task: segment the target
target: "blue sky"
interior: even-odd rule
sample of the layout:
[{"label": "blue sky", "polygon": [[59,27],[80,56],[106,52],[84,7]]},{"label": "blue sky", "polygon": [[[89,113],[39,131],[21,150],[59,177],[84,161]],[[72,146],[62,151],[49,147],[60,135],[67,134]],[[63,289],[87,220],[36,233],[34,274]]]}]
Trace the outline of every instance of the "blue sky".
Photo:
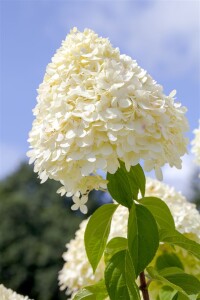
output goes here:
[{"label": "blue sky", "polygon": [[[20,161],[24,159],[28,148],[27,139],[32,122],[32,110],[36,103],[36,90],[44,75],[46,66],[57,49],[71,28],[75,26],[81,31],[86,27],[93,29],[100,35],[109,38],[113,46],[120,48],[121,53],[125,53],[138,61],[139,65],[148,71],[156,81],[163,85],[166,94],[175,88],[177,92],[177,100],[188,108],[187,116],[189,120],[190,127],[189,138],[193,139],[192,130],[197,127],[200,116],[200,89],[199,85],[200,79],[200,2],[191,0],[185,1],[177,0],[161,1],[115,1],[102,1],[98,0],[88,1],[81,0],[65,1],[28,0],[20,1],[1,0],[0,4],[1,14],[1,65],[0,69],[1,75],[1,90],[0,143],[1,150],[0,163],[0,177],[2,178],[16,168]],[[166,181],[174,181],[173,176],[181,176],[175,170],[171,172],[166,168]],[[185,169],[191,165],[191,156],[184,158]],[[185,179],[189,175],[187,170],[186,175],[182,175]]]}]

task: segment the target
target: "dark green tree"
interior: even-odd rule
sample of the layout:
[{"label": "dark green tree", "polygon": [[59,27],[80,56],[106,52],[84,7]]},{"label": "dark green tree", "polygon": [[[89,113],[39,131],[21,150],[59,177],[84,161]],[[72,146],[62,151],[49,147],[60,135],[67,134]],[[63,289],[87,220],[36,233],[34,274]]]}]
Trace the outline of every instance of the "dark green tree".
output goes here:
[{"label": "dark green tree", "polygon": [[[72,203],[71,199],[64,197],[60,197],[56,192],[60,184],[54,181],[50,180],[43,184],[38,180],[31,167],[24,163],[17,172],[0,183],[0,283],[22,294],[27,295],[31,298],[37,300],[57,300],[66,299],[65,295],[59,291],[57,278],[59,270],[61,269],[63,264],[62,255],[65,249],[65,245],[73,236],[83,218],[88,217],[80,213],[71,211],[70,207]],[[93,191],[90,194],[88,206],[89,206],[89,215],[100,205],[99,198],[102,194]]]}]

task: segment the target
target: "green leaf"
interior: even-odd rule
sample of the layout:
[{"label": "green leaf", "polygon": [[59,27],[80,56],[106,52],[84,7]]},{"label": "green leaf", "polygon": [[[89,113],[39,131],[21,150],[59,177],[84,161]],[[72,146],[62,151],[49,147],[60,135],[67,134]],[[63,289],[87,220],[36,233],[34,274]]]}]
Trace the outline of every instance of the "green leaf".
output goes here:
[{"label": "green leaf", "polygon": [[118,203],[129,208],[131,207],[133,202],[132,197],[132,191],[130,183],[128,178],[128,174],[125,168],[121,167],[115,172],[117,173],[113,174],[107,173],[107,180],[109,181],[107,185],[108,190],[110,194]]},{"label": "green leaf", "polygon": [[130,277],[134,274],[134,270],[130,271],[131,266],[129,263],[129,268],[127,271],[127,252],[128,251],[125,250],[118,252],[111,258],[106,267],[105,272],[105,282],[110,299],[113,300],[125,299],[128,300],[138,300],[142,299],[140,297],[139,290],[134,280],[135,279]]},{"label": "green leaf", "polygon": [[107,298],[108,296],[108,295],[104,281],[105,280],[102,280],[97,283],[93,285],[84,287],[84,288],[79,291],[78,292],[74,297],[73,300],[103,300]]},{"label": "green leaf", "polygon": [[167,252],[157,257],[156,263],[155,266],[157,270],[160,270],[169,267],[176,267],[180,268],[184,270],[184,267],[178,256],[174,253],[167,253]]},{"label": "green leaf", "polygon": [[161,271],[158,271],[152,267],[148,267],[147,270],[152,279],[158,280],[159,281],[169,286],[175,290],[179,291],[182,294],[189,297],[190,300],[194,299],[194,295],[197,295],[200,291],[200,281],[195,277],[191,275],[184,273],[182,269],[176,268],[166,268]]},{"label": "green leaf", "polygon": [[145,197],[140,200],[141,201],[139,202],[147,208],[148,208],[154,217],[158,225],[158,228],[161,229],[175,229],[175,225],[174,220],[171,213],[169,208],[168,207],[165,202],[160,199],[156,197]]},{"label": "green leaf", "polygon": [[126,282],[127,280],[130,284],[134,281],[132,280],[136,280],[136,275],[134,266],[129,252],[127,248],[126,252],[125,261],[125,272]]},{"label": "green leaf", "polygon": [[176,294],[177,296],[177,291],[168,286],[164,286],[160,289],[159,293],[158,300],[175,300],[174,297]]},{"label": "green leaf", "polygon": [[126,207],[131,208],[133,201],[133,199],[137,199],[138,197],[139,190],[140,190],[142,195],[144,195],[145,191],[145,176],[143,171],[140,165],[139,164],[135,166],[131,167],[129,172],[126,170],[124,162],[120,162],[120,169],[119,167],[115,174],[111,174],[109,173],[107,174],[107,178],[108,182],[107,187],[110,194],[116,201]]},{"label": "green leaf", "polygon": [[[140,191],[143,198],[145,195],[145,190],[146,180],[145,175],[141,166],[139,165],[141,164],[136,164],[138,165],[133,166],[130,168],[129,177],[130,183],[133,190],[132,189],[134,199],[137,200],[138,194],[138,188]],[[134,190],[136,190],[136,192],[134,195]]]},{"label": "green leaf", "polygon": [[172,299],[173,300],[188,300],[188,299],[192,300],[191,296],[190,299],[188,296],[181,294],[183,293],[177,292],[176,293]]},{"label": "green leaf", "polygon": [[89,291],[88,290],[83,288],[84,289],[82,289],[79,291],[78,292],[74,297],[73,300],[83,300],[81,299],[88,300],[93,300],[95,299],[93,294]]},{"label": "green leaf", "polygon": [[104,257],[106,264],[114,254],[120,251],[127,249],[128,245],[128,242],[126,238],[120,237],[116,237],[112,239],[111,239],[106,246],[104,253]]},{"label": "green leaf", "polygon": [[94,213],[89,220],[89,221],[86,228],[84,237],[86,253],[87,253],[88,259],[93,269],[94,273],[100,260],[103,254],[107,241],[110,230],[110,228],[112,217],[114,213],[118,206],[119,205],[111,204],[104,204],[104,205],[97,209]]},{"label": "green leaf", "polygon": [[187,299],[192,300],[196,300],[196,296],[192,297],[194,296],[187,296],[181,293],[182,292],[177,292],[177,291],[168,286],[163,286],[159,292],[159,295],[157,300],[189,300]]},{"label": "green leaf", "polygon": [[180,233],[176,230],[162,230],[160,236],[160,241],[168,243],[174,245],[176,245],[187,250],[187,251],[195,256],[200,260],[200,244],[196,243],[196,242],[189,239],[182,234]]},{"label": "green leaf", "polygon": [[169,267],[171,268],[166,268],[162,270],[159,272],[161,276],[165,277],[167,280],[178,286],[182,287],[183,290],[189,295],[197,295],[200,291],[200,281],[194,276],[186,273],[185,274],[183,270],[176,267]]},{"label": "green leaf", "polygon": [[159,237],[157,225],[155,220],[153,216],[147,208],[141,205],[133,205],[131,209],[129,214],[128,225],[128,247],[135,270],[137,277],[152,260],[158,248],[159,244]]},{"label": "green leaf", "polygon": [[191,300],[195,300],[198,298],[194,295],[195,296],[190,295],[192,296],[187,296],[181,293],[182,292],[177,292],[174,296],[172,300],[189,300],[187,299]]},{"label": "green leaf", "polygon": [[179,292],[177,292],[174,296],[172,300],[189,300],[187,299],[192,300],[197,300],[198,298],[196,297],[199,297],[195,295],[187,296]]}]

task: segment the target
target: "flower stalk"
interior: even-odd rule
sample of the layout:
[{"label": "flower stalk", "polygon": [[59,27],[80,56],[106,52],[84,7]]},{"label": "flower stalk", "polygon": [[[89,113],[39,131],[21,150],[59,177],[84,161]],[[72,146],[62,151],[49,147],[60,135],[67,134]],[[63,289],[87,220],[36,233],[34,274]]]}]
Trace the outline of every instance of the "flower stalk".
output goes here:
[{"label": "flower stalk", "polygon": [[148,287],[145,276],[144,272],[141,272],[139,276],[140,280],[140,287],[139,287],[142,293],[143,297],[144,300],[150,300],[148,291]]}]

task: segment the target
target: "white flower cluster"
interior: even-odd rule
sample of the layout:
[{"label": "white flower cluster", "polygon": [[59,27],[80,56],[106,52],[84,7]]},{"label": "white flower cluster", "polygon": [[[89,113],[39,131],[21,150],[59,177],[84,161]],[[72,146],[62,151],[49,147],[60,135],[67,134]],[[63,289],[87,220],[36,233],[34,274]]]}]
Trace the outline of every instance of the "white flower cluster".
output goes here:
[{"label": "white flower cluster", "polygon": [[[94,275],[90,265],[88,261],[84,246],[84,234],[85,230],[88,220],[84,220],[80,225],[80,229],[76,233],[75,239],[73,239],[66,245],[67,251],[63,254],[63,258],[66,263],[64,265],[62,270],[60,271],[59,276],[60,289],[63,290],[68,287],[67,294],[71,294],[75,292],[84,286],[92,284],[96,282],[102,278],[104,271],[105,266],[103,260],[101,260]],[[119,236],[126,236],[126,232],[127,220],[128,212],[126,207],[120,206],[117,210],[113,217],[110,235],[109,239]]]},{"label": "white flower cluster", "polygon": [[[74,293],[85,285],[93,284],[103,277],[105,265],[103,259],[101,261],[94,276],[92,270],[92,269],[88,261],[84,247],[84,232],[87,224],[87,220],[81,223],[80,228],[76,233],[75,239],[70,241],[66,246],[67,250],[63,255],[65,263],[59,274],[59,282],[62,290],[68,288],[67,293],[69,294]],[[196,209],[195,205],[188,202],[184,196],[174,190],[176,189],[158,181],[147,178],[146,196],[154,196],[163,199],[169,207],[175,220],[176,228],[182,233],[200,243],[200,215]],[[114,215],[111,226],[111,231],[108,239],[118,236],[126,237],[128,210],[124,206],[119,206]],[[178,248],[176,252],[184,264],[186,272],[196,275],[200,277],[200,263],[196,258],[187,252]],[[160,248],[159,254],[166,250],[166,246],[161,245]],[[167,251],[172,251],[172,248],[168,247]]]},{"label": "white flower cluster", "polygon": [[192,142],[192,153],[194,153],[195,154],[196,162],[199,166],[200,164],[200,119],[199,121],[199,128],[194,130],[195,137]]},{"label": "white flower cluster", "polygon": [[18,294],[10,289],[5,288],[5,286],[1,284],[0,285],[0,300],[28,300],[30,299],[26,296],[23,296]]},{"label": "white flower cluster", "polygon": [[[136,61],[125,55],[120,55],[119,48],[113,48],[108,39],[99,37],[96,33],[89,29],[79,32],[75,27],[62,43],[61,47],[56,53],[47,67],[44,79],[38,90],[37,104],[34,110],[35,119],[29,135],[29,142],[32,149],[27,154],[30,158],[30,163],[36,162],[34,171],[38,173],[42,183],[50,178],[61,182],[62,186],[58,192],[73,197],[75,204],[72,209],[81,208],[82,212],[87,212],[86,204],[88,192],[92,189],[104,189],[107,182],[97,174],[98,169],[111,173],[115,173],[119,166],[119,159],[125,162],[127,170],[143,159],[146,172],[154,169],[158,177],[162,177],[161,168],[165,163],[181,169],[181,157],[186,151],[187,140],[183,135],[188,129],[187,121],[185,117],[186,108],[174,102],[175,90],[168,97],[163,93],[162,86],[158,85],[145,70],[138,66]],[[82,194],[84,198],[80,200]]]},{"label": "white flower cluster", "polygon": [[190,238],[200,241],[200,215],[196,208],[195,204],[188,202],[186,198],[179,192],[178,192],[172,187],[156,180],[148,178],[147,181],[146,192],[146,196],[154,196],[159,198],[163,200],[168,206],[173,216],[177,230],[182,233],[190,236]]}]

